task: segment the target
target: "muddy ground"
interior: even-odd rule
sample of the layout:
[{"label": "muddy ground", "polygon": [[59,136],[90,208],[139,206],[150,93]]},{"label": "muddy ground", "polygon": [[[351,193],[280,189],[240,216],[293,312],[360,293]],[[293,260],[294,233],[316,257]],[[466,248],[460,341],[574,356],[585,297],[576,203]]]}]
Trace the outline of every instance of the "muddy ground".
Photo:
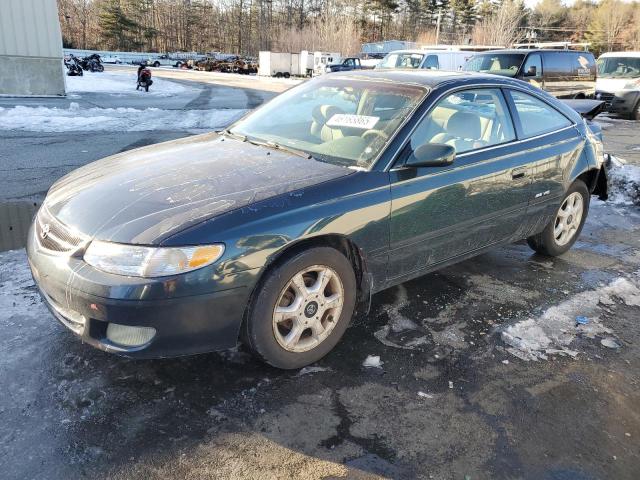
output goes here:
[{"label": "muddy ground", "polygon": [[[621,277],[637,288],[640,283],[640,215],[636,208],[595,203],[579,243],[565,256],[551,260],[533,254],[525,243],[509,246],[375,295],[371,313],[356,320],[334,352],[307,371],[281,372],[258,363],[243,351],[159,361],[134,361],[115,357],[80,343],[45,311],[29,276],[22,251],[0,253],[0,334],[4,340],[0,344],[0,456],[4,478],[266,478],[605,479],[636,479],[640,470],[640,306],[624,293],[589,314],[612,332],[591,338],[578,333],[568,347],[578,355],[547,355],[547,360],[525,361],[507,352],[500,331],[526,318],[539,319],[550,307],[569,304],[569,316],[586,313],[570,301],[584,291],[594,296]],[[363,368],[362,363],[368,355],[380,355],[383,368]],[[614,339],[620,348],[603,347],[602,338]]]}]

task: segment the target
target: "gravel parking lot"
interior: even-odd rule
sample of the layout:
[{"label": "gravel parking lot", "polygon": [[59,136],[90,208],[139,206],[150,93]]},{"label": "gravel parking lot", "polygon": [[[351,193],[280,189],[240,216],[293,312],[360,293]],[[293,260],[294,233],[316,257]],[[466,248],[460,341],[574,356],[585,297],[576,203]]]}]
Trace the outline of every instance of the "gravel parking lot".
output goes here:
[{"label": "gravel parking lot", "polygon": [[[594,200],[581,238],[570,252],[554,260],[534,255],[525,243],[510,245],[375,295],[371,312],[356,319],[335,351],[314,366],[291,372],[277,371],[256,361],[242,349],[175,360],[133,361],[105,354],[79,342],[46,311],[30,278],[23,249],[0,252],[0,376],[0,461],[4,479],[90,478],[243,478],[252,479],[293,478],[550,479],[638,479],[640,458],[640,212],[621,191],[614,203]],[[38,201],[54,180],[79,165],[122,150],[196,133],[198,129],[175,130],[168,128],[136,132],[64,132],[0,131],[5,146],[0,153],[2,205]],[[194,82],[193,71],[184,97],[150,97],[134,107],[181,111],[253,108],[274,94],[251,88]],[[637,122],[604,118],[606,149],[640,166]],[[67,108],[75,101],[82,108],[114,108],[127,106],[128,96],[80,94],[78,98],[33,102],[32,106]],[[530,340],[551,339],[549,345],[515,345],[508,333],[533,325],[543,327],[544,337],[530,329]],[[367,356],[380,356],[380,368],[363,367]],[[10,100],[2,99],[0,107],[11,108]]]}]

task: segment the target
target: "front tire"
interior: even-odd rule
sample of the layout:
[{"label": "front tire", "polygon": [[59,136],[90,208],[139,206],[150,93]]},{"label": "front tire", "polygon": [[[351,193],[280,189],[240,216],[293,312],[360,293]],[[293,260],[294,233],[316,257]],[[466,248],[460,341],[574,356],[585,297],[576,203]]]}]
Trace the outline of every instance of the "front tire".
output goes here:
[{"label": "front tire", "polygon": [[571,248],[579,236],[586,220],[589,208],[590,195],[586,184],[580,180],[576,180],[567,191],[552,221],[547,225],[543,231],[527,239],[529,246],[538,253],[548,256],[559,256]]},{"label": "front tire", "polygon": [[316,247],[299,253],[270,271],[260,286],[249,309],[243,332],[243,340],[256,356],[272,366],[283,369],[297,369],[318,361],[332,350],[345,332],[354,311],[356,299],[356,281],[353,269],[348,259],[334,248]]}]

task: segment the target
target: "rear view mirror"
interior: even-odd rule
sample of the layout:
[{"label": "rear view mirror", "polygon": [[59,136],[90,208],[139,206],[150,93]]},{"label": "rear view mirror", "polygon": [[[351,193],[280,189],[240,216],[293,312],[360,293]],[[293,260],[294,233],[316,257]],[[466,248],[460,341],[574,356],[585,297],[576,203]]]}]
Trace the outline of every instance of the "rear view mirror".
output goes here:
[{"label": "rear view mirror", "polygon": [[525,76],[533,76],[533,77],[537,76],[537,68],[535,65],[531,65],[528,70],[525,74]]},{"label": "rear view mirror", "polygon": [[452,164],[454,160],[456,151],[454,147],[446,144],[426,143],[417,148],[409,157],[405,163],[405,167],[427,167],[444,166]]}]

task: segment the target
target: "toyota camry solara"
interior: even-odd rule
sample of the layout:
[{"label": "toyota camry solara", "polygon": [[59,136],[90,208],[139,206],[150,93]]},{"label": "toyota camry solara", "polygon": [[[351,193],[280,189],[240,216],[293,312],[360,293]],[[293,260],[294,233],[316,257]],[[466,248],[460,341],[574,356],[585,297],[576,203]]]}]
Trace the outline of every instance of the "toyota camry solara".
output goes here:
[{"label": "toyota camry solara", "polygon": [[35,219],[29,235],[28,254],[33,276],[52,314],[84,341],[105,351],[141,358],[177,356],[230,348],[242,342],[261,359],[279,368],[297,368],[319,360],[338,343],[356,310],[365,313],[372,294],[500,245],[526,239],[535,252],[553,256],[566,252],[577,239],[586,220],[591,194],[605,195],[601,134],[574,110],[540,90],[517,80],[466,73],[374,71],[327,75],[292,88],[222,132],[206,134],[121,153],[76,170],[53,185]]}]

